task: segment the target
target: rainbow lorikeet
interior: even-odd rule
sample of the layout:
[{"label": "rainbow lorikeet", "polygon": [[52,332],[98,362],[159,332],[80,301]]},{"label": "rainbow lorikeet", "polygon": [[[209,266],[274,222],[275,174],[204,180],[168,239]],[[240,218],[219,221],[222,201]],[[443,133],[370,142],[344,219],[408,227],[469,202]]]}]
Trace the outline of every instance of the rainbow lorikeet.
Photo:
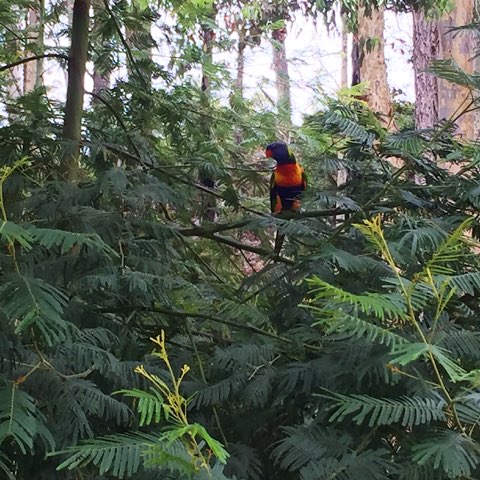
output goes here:
[{"label": "rainbow lorikeet", "polygon": [[[279,214],[287,211],[294,212],[299,212],[301,205],[301,197],[306,188],[306,179],[304,170],[297,162],[293,154],[285,143],[281,142],[274,142],[266,146],[266,156],[276,160],[277,165],[272,174],[270,185],[270,200],[272,213]],[[278,255],[281,249],[284,239],[283,235],[277,234],[275,245],[275,253]]]}]

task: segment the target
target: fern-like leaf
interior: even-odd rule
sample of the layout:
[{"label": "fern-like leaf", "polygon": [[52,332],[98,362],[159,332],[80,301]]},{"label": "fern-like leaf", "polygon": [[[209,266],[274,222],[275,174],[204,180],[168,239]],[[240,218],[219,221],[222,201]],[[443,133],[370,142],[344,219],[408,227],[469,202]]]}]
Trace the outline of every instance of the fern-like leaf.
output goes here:
[{"label": "fern-like leaf", "polygon": [[0,472],[5,476],[3,477],[7,480],[15,480],[15,476],[12,471],[11,467],[10,460],[3,452],[0,452]]},{"label": "fern-like leaf", "polygon": [[0,290],[0,305],[3,304],[3,309],[10,321],[16,323],[15,331],[17,334],[33,327],[38,330],[49,345],[64,340],[70,336],[73,326],[63,320],[62,315],[68,299],[62,291],[40,279],[18,275],[8,277]]},{"label": "fern-like leaf", "polygon": [[6,382],[0,388],[0,444],[11,437],[23,454],[32,453],[33,451],[35,438],[40,438],[48,449],[54,448],[55,443],[53,437],[45,425],[45,419],[43,415],[37,407],[33,398],[18,387],[16,383],[12,382]]},{"label": "fern-like leaf", "polygon": [[[347,304],[352,305],[361,312],[365,314],[371,314],[382,320],[386,318],[403,319],[407,318],[405,302],[402,297],[394,293],[386,294],[376,293],[368,293],[361,295],[354,294],[326,282],[317,277],[308,280],[309,285],[313,287],[311,291],[316,300],[325,299],[332,301],[337,304]],[[307,306],[315,310],[316,307]]]},{"label": "fern-like leaf", "polygon": [[144,433],[130,433],[128,434],[121,434],[111,435],[83,442],[77,446],[70,447],[65,450],[56,452],[52,455],[69,455],[69,457],[58,466],[57,470],[67,469],[71,470],[75,468],[93,464],[98,467],[100,476],[108,472],[119,478],[130,476],[138,471],[142,465],[142,456],[147,449],[157,441],[157,437],[153,435]]},{"label": "fern-like leaf", "polygon": [[12,244],[17,243],[27,250],[30,250],[32,245],[33,239],[31,234],[29,231],[14,223],[9,221],[1,220],[0,223],[0,236],[5,243]]},{"label": "fern-like leaf", "polygon": [[328,335],[337,334],[336,338],[364,338],[370,342],[374,342],[395,348],[396,345],[408,342],[405,338],[387,329],[366,320],[345,314],[322,318],[319,314],[320,320],[313,325],[324,325],[327,327],[325,333]]},{"label": "fern-like leaf", "polygon": [[138,389],[120,390],[115,393],[127,396],[136,400],[136,409],[140,415],[140,419],[139,422],[140,426],[149,425],[152,423],[159,423],[161,419],[164,402],[163,398],[159,391],[151,387],[150,386],[149,391],[145,391]]},{"label": "fern-like leaf", "polygon": [[81,248],[83,247],[113,257],[119,257],[118,253],[110,247],[100,238],[98,234],[92,233],[79,233],[53,229],[41,228],[33,228],[30,231],[34,240],[47,249],[58,248],[61,254],[64,254],[71,251],[74,247]]},{"label": "fern-like leaf", "polygon": [[464,250],[462,247],[462,237],[466,229],[471,225],[473,220],[472,218],[468,218],[460,224],[436,250],[429,261],[427,261],[424,269],[421,275],[426,275],[427,268],[433,275],[450,275],[453,271],[450,265],[452,262],[456,261],[465,256]]},{"label": "fern-like leaf", "polygon": [[339,422],[344,420],[347,416],[354,415],[352,421],[358,425],[368,422],[369,427],[380,425],[389,425],[395,423],[410,427],[417,425],[426,424],[436,420],[441,420],[446,421],[446,415],[444,411],[446,404],[443,399],[419,398],[402,397],[399,399],[390,399],[384,398],[380,399],[365,395],[346,395],[332,392],[328,394],[319,395],[330,400],[334,403],[331,408],[333,411],[329,419],[330,422]]},{"label": "fern-like leaf", "polygon": [[440,430],[433,436],[413,447],[413,453],[412,460],[422,465],[432,460],[434,469],[440,469],[447,474],[449,478],[471,477],[473,471],[480,462],[480,445],[474,440],[463,433],[450,430]]}]

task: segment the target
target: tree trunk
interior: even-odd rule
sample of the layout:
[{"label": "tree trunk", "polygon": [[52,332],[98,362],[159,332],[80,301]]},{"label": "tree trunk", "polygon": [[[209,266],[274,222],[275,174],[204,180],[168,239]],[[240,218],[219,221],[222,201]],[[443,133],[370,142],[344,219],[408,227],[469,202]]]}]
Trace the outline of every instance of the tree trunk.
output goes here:
[{"label": "tree trunk", "polygon": [[348,49],[348,33],[346,29],[345,25],[343,25],[341,35],[342,52],[341,63],[341,77],[340,84],[341,88],[348,88],[348,57],[347,53]]},{"label": "tree trunk", "polygon": [[67,179],[71,181],[78,181],[81,132],[81,122],[83,113],[84,85],[88,48],[89,11],[90,5],[90,0],[75,0],[73,8],[73,12],[71,34],[71,45],[68,64],[68,80],[63,133],[63,137],[65,144],[64,152],[62,160],[61,174]]},{"label": "tree trunk", "polygon": [[[93,71],[93,93],[98,95],[104,90],[108,89],[110,82],[110,76],[109,72],[105,72],[94,60]],[[98,14],[104,7],[103,0],[91,0],[93,9],[94,17],[94,24],[93,29],[98,31],[99,25],[98,18]]]},{"label": "tree trunk", "polygon": [[426,71],[433,60],[437,59],[439,46],[438,26],[435,21],[428,21],[423,13],[419,11],[413,11],[413,65],[415,80],[415,122],[416,128],[432,128],[438,121],[438,79]]},{"label": "tree trunk", "polygon": [[[243,101],[244,89],[244,81],[245,59],[246,37],[246,33],[245,29],[242,24],[237,30],[239,37],[238,41],[237,60],[237,70],[235,82],[235,88],[233,94],[233,99],[237,98],[239,101]],[[241,125],[237,125],[235,128],[235,143],[240,144],[243,139],[243,130]],[[232,108],[235,109],[235,99]]]},{"label": "tree trunk", "polygon": [[237,63],[237,72],[236,76],[235,83],[236,94],[241,98],[243,98],[244,82],[245,56],[244,56],[246,45],[246,33],[244,28],[239,28],[238,31],[239,38],[238,40]]},{"label": "tree trunk", "polygon": [[[479,138],[480,134],[480,111],[478,109],[473,113],[474,117],[474,138]],[[480,23],[480,0],[475,0],[473,22]],[[474,34],[475,38],[475,42],[473,48],[477,53],[480,49],[480,31],[477,30]],[[473,60],[474,71],[479,72],[480,70],[480,56],[477,55]]]},{"label": "tree trunk", "polygon": [[[26,30],[28,33],[29,40],[27,48],[30,54],[42,54],[44,51],[44,28],[43,21],[45,4],[44,6],[44,0],[39,0],[34,8],[30,7],[27,12],[26,19]],[[35,61],[25,63],[23,67],[23,93],[25,94],[42,85],[43,81],[42,77],[43,69],[43,59],[39,59]]]},{"label": "tree trunk", "polygon": [[352,38],[352,49],[351,54],[352,70],[351,85],[354,86],[360,84],[362,80],[360,76],[361,56],[361,49],[358,34],[358,32],[354,32]]},{"label": "tree trunk", "polygon": [[290,82],[286,52],[285,42],[287,34],[286,26],[272,31],[273,61],[273,66],[276,80],[277,100],[277,105],[281,122],[279,129],[279,136],[288,143],[289,139],[289,132],[292,123],[291,114],[291,103]]},{"label": "tree trunk", "polygon": [[[463,70],[470,74],[473,73],[474,63],[471,59],[474,54],[475,38],[473,32],[452,33],[448,31],[453,27],[469,24],[473,21],[474,5],[473,0],[456,0],[454,10],[438,22],[440,45],[439,55],[441,59],[451,59]],[[463,114],[457,118],[468,105],[470,101],[470,89],[439,79],[439,119],[454,119],[458,128],[457,132],[465,139],[474,139],[474,113]]]},{"label": "tree trunk", "polygon": [[357,35],[358,39],[357,43],[359,50],[359,75],[361,82],[366,82],[368,86],[367,102],[372,110],[380,114],[383,122],[385,126],[392,126],[391,115],[392,111],[391,98],[387,77],[387,72],[384,54],[384,15],[385,7],[373,8],[368,13],[365,7],[365,3],[362,2],[358,10],[358,28]]}]

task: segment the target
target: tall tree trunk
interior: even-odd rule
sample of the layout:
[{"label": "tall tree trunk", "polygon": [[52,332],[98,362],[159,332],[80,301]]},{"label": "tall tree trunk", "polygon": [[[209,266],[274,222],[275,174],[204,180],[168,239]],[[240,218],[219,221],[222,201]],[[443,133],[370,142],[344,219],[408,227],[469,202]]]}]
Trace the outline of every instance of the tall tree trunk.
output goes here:
[{"label": "tall tree trunk", "polygon": [[[477,110],[473,113],[474,117],[474,138],[480,138],[480,111]],[[474,0],[474,10],[473,23],[480,23],[480,0]],[[480,31],[477,30],[474,34],[475,36],[475,42],[473,47],[476,52],[480,51]],[[475,56],[473,63],[474,71],[479,72],[480,70],[480,56]]]},{"label": "tall tree trunk", "polygon": [[348,57],[347,53],[348,49],[348,33],[345,25],[343,25],[341,35],[342,52],[341,63],[341,75],[340,84],[341,88],[347,88],[349,84],[348,81]]},{"label": "tall tree trunk", "polygon": [[68,74],[67,97],[66,101],[63,134],[65,145],[62,161],[61,174],[67,179],[71,181],[78,181],[81,132],[81,124],[83,113],[84,87],[84,79],[85,75],[88,50],[88,37],[90,0],[75,0],[73,8],[73,12],[71,34],[71,44],[68,65]]},{"label": "tall tree trunk", "polygon": [[238,30],[239,39],[238,39],[237,62],[237,69],[235,83],[235,87],[237,95],[241,98],[243,98],[244,82],[245,59],[246,37],[246,33],[244,28],[240,27]]},{"label": "tall tree trunk", "polygon": [[[239,36],[238,40],[237,57],[237,63],[235,85],[235,90],[233,93],[233,99],[237,98],[239,101],[243,100],[244,90],[244,80],[245,60],[246,38],[246,33],[245,29],[242,24],[237,30]],[[238,125],[235,128],[235,143],[240,144],[243,139],[243,132],[242,126]]]},{"label": "tall tree trunk", "polygon": [[[45,5],[43,0],[39,0],[35,6],[28,9],[26,17],[26,30],[28,33],[29,41],[26,49],[32,54],[42,54],[44,51],[44,26],[43,21]],[[35,61],[25,63],[23,69],[23,93],[25,94],[42,85],[43,59],[40,58]]]},{"label": "tall tree trunk", "polygon": [[287,31],[286,26],[272,31],[273,61],[273,66],[276,80],[277,100],[277,105],[281,122],[279,129],[279,134],[287,143],[289,140],[289,132],[292,124],[291,111],[291,103],[290,80],[288,68],[288,63],[286,53],[285,41],[287,36]]},{"label": "tall tree trunk", "polygon": [[439,43],[438,26],[436,22],[427,20],[423,12],[417,11],[413,11],[413,65],[415,80],[415,124],[417,128],[432,128],[438,121],[438,79],[426,71],[433,60],[438,57]]},{"label": "tall tree trunk", "polygon": [[362,80],[360,75],[361,59],[361,49],[358,34],[358,32],[354,32],[352,38],[352,47],[351,56],[352,68],[351,85],[354,86],[360,84]]},{"label": "tall tree trunk", "polygon": [[[473,21],[474,9],[474,0],[456,0],[455,7],[451,13],[438,22],[440,45],[440,50],[439,54],[441,59],[452,59],[462,69],[468,73],[473,73],[474,63],[471,59],[474,54],[475,39],[473,32],[464,32],[459,35],[448,31],[453,27],[469,24]],[[439,119],[449,119],[457,117],[467,106],[470,100],[470,89],[443,80],[439,80]],[[474,113],[466,113],[456,119],[459,134],[465,139],[474,139]]]},{"label": "tall tree trunk", "polygon": [[373,8],[368,13],[365,7],[365,2],[362,2],[358,9],[358,28],[357,35],[358,39],[357,46],[360,50],[359,73],[360,81],[368,83],[368,90],[367,101],[372,110],[380,114],[384,124],[388,127],[392,125],[391,117],[392,111],[391,96],[388,84],[386,66],[384,52],[385,43],[384,38],[384,17],[385,7]]},{"label": "tall tree trunk", "polygon": [[93,81],[93,93],[98,94],[107,89],[108,89],[110,82],[110,77],[108,73],[103,72],[94,66]]},{"label": "tall tree trunk", "polygon": [[[93,71],[93,93],[98,95],[104,90],[108,89],[110,82],[110,73],[105,71],[94,60]],[[91,0],[93,9],[94,17],[94,22],[93,31],[98,30],[100,26],[98,20],[99,13],[103,10],[104,7],[103,0]]]}]

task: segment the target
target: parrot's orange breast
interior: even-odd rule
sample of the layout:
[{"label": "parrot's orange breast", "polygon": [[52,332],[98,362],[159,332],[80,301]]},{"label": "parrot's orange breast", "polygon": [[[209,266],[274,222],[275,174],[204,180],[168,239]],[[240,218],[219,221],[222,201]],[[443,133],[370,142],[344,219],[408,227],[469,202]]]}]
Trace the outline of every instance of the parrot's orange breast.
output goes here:
[{"label": "parrot's orange breast", "polygon": [[299,186],[303,184],[303,170],[301,166],[297,164],[285,164],[283,165],[278,165],[275,170],[275,184],[279,187],[288,187]]}]

